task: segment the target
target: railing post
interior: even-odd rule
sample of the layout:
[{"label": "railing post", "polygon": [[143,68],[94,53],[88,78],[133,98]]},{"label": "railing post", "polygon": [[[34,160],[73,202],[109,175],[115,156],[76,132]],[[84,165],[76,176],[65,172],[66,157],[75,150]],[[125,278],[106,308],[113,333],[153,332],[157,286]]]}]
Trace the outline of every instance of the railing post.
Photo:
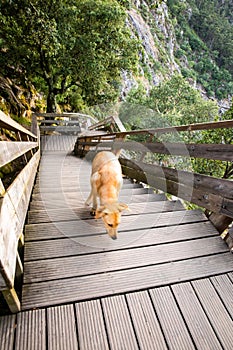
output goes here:
[{"label": "railing post", "polygon": [[10,288],[12,289],[3,290],[2,293],[7,303],[9,308],[12,313],[16,313],[20,311],[20,302],[18,298],[17,294],[14,288]]},{"label": "railing post", "polygon": [[31,132],[36,136],[38,136],[38,132],[37,121],[37,117],[34,113],[32,116]]}]

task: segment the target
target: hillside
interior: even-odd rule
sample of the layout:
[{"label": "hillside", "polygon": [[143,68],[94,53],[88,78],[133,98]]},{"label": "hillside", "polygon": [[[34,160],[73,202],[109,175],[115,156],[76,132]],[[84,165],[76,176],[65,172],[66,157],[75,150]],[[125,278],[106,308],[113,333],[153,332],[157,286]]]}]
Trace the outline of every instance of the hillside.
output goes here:
[{"label": "hillside", "polygon": [[143,50],[141,54],[140,66],[143,73],[143,77],[148,81],[150,85],[155,85],[166,76],[170,76],[176,71],[180,73],[194,86],[198,88],[209,98],[216,98],[219,100],[228,99],[233,94],[233,27],[232,12],[233,4],[232,0],[226,1],[209,0],[205,1],[192,0],[188,1],[172,0],[155,2],[149,1],[137,1],[135,6],[128,10],[131,27],[142,42]]},{"label": "hillside", "polygon": [[74,111],[83,110],[92,105],[122,100],[126,100],[130,91],[143,88],[146,94],[155,86],[179,73],[187,80],[189,84],[200,91],[203,97],[218,100],[219,104],[227,109],[233,92],[233,31],[232,0],[169,0],[165,1],[137,0],[113,0],[109,1],[103,0],[60,1],[48,0],[45,7],[44,1],[36,0],[13,1],[5,0],[0,6],[0,108],[14,115],[27,115],[30,110],[44,110],[47,103],[47,111],[52,111],[59,106],[60,110]]}]

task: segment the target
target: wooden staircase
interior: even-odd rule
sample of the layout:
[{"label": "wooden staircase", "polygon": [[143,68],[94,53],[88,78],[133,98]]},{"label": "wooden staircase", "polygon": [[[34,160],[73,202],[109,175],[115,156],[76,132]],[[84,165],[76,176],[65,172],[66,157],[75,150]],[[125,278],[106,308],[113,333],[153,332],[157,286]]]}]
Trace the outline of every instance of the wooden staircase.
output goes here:
[{"label": "wooden staircase", "polygon": [[28,223],[25,228],[24,279],[22,294],[22,310],[38,307],[44,307],[102,297],[165,285],[179,281],[203,277],[218,273],[225,273],[232,270],[232,259],[227,247],[206,217],[199,211],[185,211],[180,201],[167,201],[164,194],[156,194],[152,189],[148,189],[126,178],[119,199],[126,202],[132,211],[124,214],[119,229],[117,242],[112,241],[106,233],[102,221],[91,218],[88,208],[83,207],[90,189],[89,181],[91,169],[91,163],[84,159],[80,159],[66,152],[47,151],[43,154],[32,197],[28,214]]},{"label": "wooden staircase", "polygon": [[[207,350],[218,349],[231,350],[233,339],[233,309],[232,305],[233,283],[233,272],[232,255],[216,229],[201,210],[192,210],[186,211],[179,200],[168,200],[164,193],[155,193],[152,186],[155,182],[155,176],[150,173],[151,167],[147,163],[143,169],[127,160],[122,161],[124,171],[139,182],[125,177],[120,199],[128,204],[131,210],[123,214],[117,241],[111,240],[105,231],[102,221],[93,219],[84,204],[90,189],[89,181],[91,169],[91,163],[88,159],[76,157],[71,151],[74,145],[74,136],[61,135],[49,140],[42,139],[43,151],[32,195],[25,228],[24,265],[24,274],[22,290],[22,313],[0,317],[0,350],[38,349],[43,350],[60,349],[79,350],[121,350],[144,349],[149,350],[188,349]],[[99,136],[95,136],[93,141],[83,136],[76,145],[83,155],[95,152]],[[230,210],[230,195],[224,188],[222,196]],[[176,180],[175,176],[165,169],[170,187]],[[142,179],[148,180],[151,189],[141,185]],[[136,147],[129,144],[124,144],[125,148]],[[138,150],[142,153],[141,162],[144,156],[144,150]],[[118,140],[122,146],[122,134]],[[150,143],[147,148],[155,146]],[[209,205],[208,198],[204,204]],[[102,148],[107,146],[108,139]],[[145,170],[149,176],[145,178]],[[111,138],[116,138],[114,133]],[[229,152],[225,156],[230,157]],[[198,178],[202,184],[202,178]],[[185,182],[187,177],[182,178]]]}]

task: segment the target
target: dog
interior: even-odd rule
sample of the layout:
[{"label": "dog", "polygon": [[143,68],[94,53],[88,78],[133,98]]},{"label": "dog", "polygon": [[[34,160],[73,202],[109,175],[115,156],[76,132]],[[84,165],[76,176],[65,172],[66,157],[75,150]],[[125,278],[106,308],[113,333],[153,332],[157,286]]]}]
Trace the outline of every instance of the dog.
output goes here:
[{"label": "dog", "polygon": [[[113,239],[117,239],[117,229],[121,219],[121,212],[128,209],[129,211],[128,204],[120,203],[118,201],[119,192],[122,186],[123,180],[121,166],[117,156],[109,151],[100,151],[94,158],[92,164],[92,170],[90,182],[91,182],[91,192],[85,203],[87,205],[92,205],[91,215],[95,216],[96,219],[102,218],[106,229],[109,236]],[[100,205],[98,207],[97,199],[99,197]]]}]

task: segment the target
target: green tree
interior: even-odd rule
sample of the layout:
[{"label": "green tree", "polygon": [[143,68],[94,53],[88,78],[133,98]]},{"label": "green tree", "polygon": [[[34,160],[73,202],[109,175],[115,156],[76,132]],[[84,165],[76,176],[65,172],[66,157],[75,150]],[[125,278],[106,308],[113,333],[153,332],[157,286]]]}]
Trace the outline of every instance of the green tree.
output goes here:
[{"label": "green tree", "polygon": [[47,112],[53,112],[56,108],[56,96],[64,93],[74,86],[78,86],[81,96],[85,102],[91,104],[113,99],[120,80],[121,69],[135,69],[137,60],[136,50],[137,42],[131,38],[129,30],[125,27],[126,14],[122,6],[115,0],[50,0],[46,1],[40,0],[3,0],[0,5],[0,74],[6,77],[28,80],[32,82],[47,95]]},{"label": "green tree", "polygon": [[179,74],[175,74],[169,79],[161,83],[151,90],[148,102],[149,103],[149,107],[160,113],[167,121],[171,125],[177,125],[201,122],[212,120],[214,119],[218,112],[218,108],[216,103],[212,101],[203,99],[199,91],[194,88]]}]

